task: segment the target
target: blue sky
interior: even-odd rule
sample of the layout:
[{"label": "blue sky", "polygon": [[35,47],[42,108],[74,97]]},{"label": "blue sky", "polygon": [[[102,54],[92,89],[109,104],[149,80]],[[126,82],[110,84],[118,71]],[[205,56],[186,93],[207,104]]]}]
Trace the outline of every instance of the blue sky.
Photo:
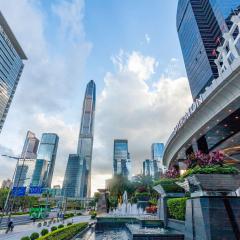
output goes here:
[{"label": "blue sky", "polygon": [[[111,60],[112,56],[118,54],[119,50],[123,49],[128,52],[135,50],[154,57],[158,60],[159,66],[157,70],[159,74],[163,74],[168,66],[171,59],[176,57],[179,61],[179,74],[184,75],[185,71],[180,47],[177,35],[175,19],[176,15],[177,0],[172,0],[168,1],[164,0],[139,0],[141,1],[133,0],[132,1],[126,0],[119,1],[117,0],[107,0],[103,1],[89,0],[85,2],[84,20],[83,18],[84,30],[87,41],[91,42],[92,46],[91,52],[87,60],[84,75],[85,80],[84,84],[90,79],[94,79],[97,83],[99,92],[103,87],[102,83],[106,72],[114,69]],[[57,54],[61,48],[64,49],[64,43],[57,39],[56,31],[58,31],[59,22],[57,18],[51,14],[51,10],[53,2],[57,3],[58,1],[40,1],[40,9],[47,15],[45,20],[46,28],[45,32],[51,45],[51,50]]]},{"label": "blue sky", "polygon": [[[175,125],[191,103],[191,98],[175,24],[177,0],[103,0],[50,0],[0,0],[0,8],[28,57],[15,95],[2,132],[0,136],[0,153],[7,153],[18,155],[21,151],[27,130],[33,131],[40,139],[42,132],[56,132],[60,137],[53,184],[62,184],[68,154],[76,152],[82,104],[86,83],[91,79],[95,80],[97,87],[97,99],[95,121],[95,134],[92,165],[93,169],[92,181],[94,190],[100,187],[104,187],[105,180],[111,176],[112,170],[112,162],[113,142],[114,138],[127,138],[129,142],[129,150],[132,156],[133,174],[141,173],[143,159],[150,158],[150,149],[153,142],[166,142]],[[0,180],[7,178],[14,168],[14,163],[0,157]]]}]

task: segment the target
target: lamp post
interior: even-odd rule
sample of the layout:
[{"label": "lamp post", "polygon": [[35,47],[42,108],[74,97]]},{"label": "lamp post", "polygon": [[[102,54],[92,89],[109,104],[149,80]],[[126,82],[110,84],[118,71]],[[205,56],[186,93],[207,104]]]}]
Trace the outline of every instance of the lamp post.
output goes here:
[{"label": "lamp post", "polygon": [[16,186],[17,189],[21,180],[27,180],[21,178],[23,169],[24,168],[25,160],[27,159],[21,157],[11,156],[4,154],[1,156],[13,159],[16,159],[17,161],[13,176],[12,177],[12,186],[9,190],[6,200],[4,205],[3,214],[0,221],[0,230],[1,228],[2,220],[5,212],[7,211],[8,213],[8,222],[10,221],[11,215],[12,210],[15,202],[15,195],[13,196],[13,200],[9,207],[8,207],[12,190],[13,190],[14,185],[14,181],[16,177],[17,169],[19,165],[19,161],[22,159],[23,161],[20,171],[18,180]]}]

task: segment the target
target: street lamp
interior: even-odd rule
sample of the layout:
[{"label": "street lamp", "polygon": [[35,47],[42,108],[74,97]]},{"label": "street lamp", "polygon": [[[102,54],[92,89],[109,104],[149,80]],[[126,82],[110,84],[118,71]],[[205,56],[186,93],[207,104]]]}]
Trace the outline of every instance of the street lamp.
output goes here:
[{"label": "street lamp", "polygon": [[0,156],[7,157],[12,159],[16,159],[17,161],[13,176],[12,177],[12,185],[8,192],[8,194],[4,205],[3,214],[0,221],[0,227],[1,229],[2,220],[5,212],[9,210],[8,222],[10,221],[11,216],[11,212],[15,202],[15,197],[14,195],[12,203],[9,208],[8,206],[9,200],[10,199],[10,195],[13,189],[14,185],[14,181],[16,176],[17,168],[19,164],[20,159],[23,159],[23,161],[20,172],[16,187],[18,188],[20,180],[22,180],[24,179],[21,179],[23,169],[25,162],[25,157],[23,158],[14,156],[10,156],[5,154],[3,154]]}]

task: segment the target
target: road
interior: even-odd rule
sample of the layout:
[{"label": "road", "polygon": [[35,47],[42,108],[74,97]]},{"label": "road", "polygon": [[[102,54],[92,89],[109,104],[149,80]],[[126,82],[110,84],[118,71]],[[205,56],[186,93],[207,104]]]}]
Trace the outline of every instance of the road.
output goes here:
[{"label": "road", "polygon": [[[1,230],[0,233],[0,240],[19,240],[24,236],[29,236],[34,232],[36,232],[40,233],[43,228],[48,228],[50,232],[50,230],[52,226],[57,226],[62,223],[55,223],[48,227],[45,226],[41,227],[37,227],[37,223],[31,223],[33,222],[21,225],[19,225],[15,226],[13,232],[7,233],[9,234],[5,234],[5,230]],[[64,221],[64,224],[66,224],[69,222],[77,223],[80,222],[89,222],[90,220],[90,216],[75,216],[77,217],[70,218]]]},{"label": "road", "polygon": [[[13,221],[15,226],[18,225],[22,224],[26,224],[30,222],[31,222],[31,220],[29,216],[30,215],[21,215],[19,216],[12,216],[11,218]],[[2,220],[2,222],[0,228],[0,229],[2,228],[6,228],[8,220],[8,217],[4,217]]]}]

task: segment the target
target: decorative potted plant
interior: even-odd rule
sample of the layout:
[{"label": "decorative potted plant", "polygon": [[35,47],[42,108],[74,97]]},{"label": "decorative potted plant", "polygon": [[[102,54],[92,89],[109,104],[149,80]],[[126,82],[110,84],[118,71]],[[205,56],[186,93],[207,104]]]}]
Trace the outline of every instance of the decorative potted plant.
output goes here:
[{"label": "decorative potted plant", "polygon": [[166,172],[164,178],[163,178],[158,181],[156,181],[154,185],[155,185],[154,188],[163,198],[165,196],[170,197],[181,197],[185,195],[183,188],[181,187],[176,183],[179,177],[180,177],[179,172],[175,167],[172,167]]},{"label": "decorative potted plant", "polygon": [[184,174],[182,175],[178,184],[183,187],[186,191],[191,193],[191,196],[202,196],[206,195],[211,196],[222,195],[226,195],[237,190],[240,185],[240,179],[239,170],[233,166],[224,164],[224,156],[222,152],[218,151],[206,154],[199,151],[194,154],[191,154],[185,162],[188,168]]}]

